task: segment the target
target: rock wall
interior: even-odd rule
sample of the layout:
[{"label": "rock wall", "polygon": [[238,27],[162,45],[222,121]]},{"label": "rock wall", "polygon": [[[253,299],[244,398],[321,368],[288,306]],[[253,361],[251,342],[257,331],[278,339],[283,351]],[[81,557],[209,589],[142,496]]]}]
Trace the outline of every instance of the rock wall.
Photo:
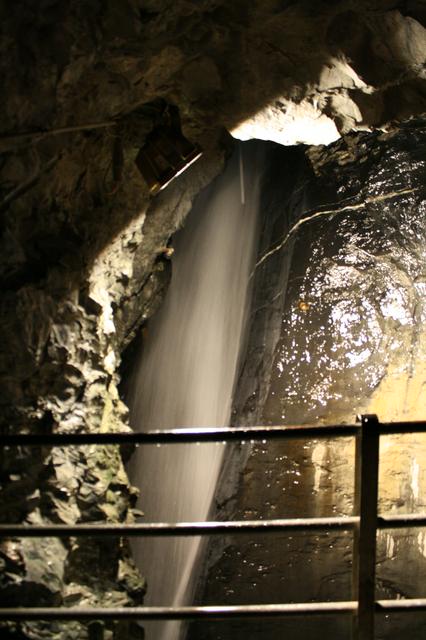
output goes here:
[{"label": "rock wall", "polygon": [[[224,156],[223,129],[243,138],[255,136],[290,144],[328,142],[351,130],[392,127],[393,122],[425,110],[424,73],[425,48],[424,3],[415,0],[389,1],[296,2],[279,0],[252,2],[215,0],[95,1],[24,0],[0,5],[0,59],[2,116],[0,139],[0,279],[3,292],[0,303],[0,377],[1,430],[10,431],[124,430],[127,426],[126,409],[117,391],[120,354],[159,302],[168,281],[170,266],[164,254],[172,234],[184,219],[196,194],[220,171]],[[2,521],[44,521],[131,520],[135,491],[128,484],[119,454],[114,449],[2,451]],[[139,602],[144,588],[124,550],[112,542],[107,553],[101,544],[55,543],[55,562],[48,566],[46,544],[5,540],[1,556],[4,569],[1,585],[5,601],[63,602]],[[178,105],[185,134],[204,148],[204,158],[159,196],[152,200],[134,165],[134,157],[167,103]],[[11,638],[62,635],[64,626],[14,625]],[[97,559],[98,573],[86,579],[81,569],[88,558]],[[70,625],[68,633],[85,637],[90,631]]]},{"label": "rock wall", "polygon": [[[110,201],[104,187],[100,187],[95,208],[80,209],[79,201],[92,198],[70,170],[69,193],[61,199],[60,184],[67,174],[66,159],[30,192],[23,195],[5,214],[4,248],[13,232],[21,248],[20,264],[3,264],[5,291],[1,300],[2,334],[2,429],[25,431],[125,431],[127,427],[127,408],[120,399],[117,388],[120,353],[143,321],[154,311],[168,282],[170,266],[164,255],[170,236],[189,209],[195,193],[214,176],[220,166],[220,155],[210,156],[187,176],[148,206],[143,186],[138,195],[133,184]],[[1,452],[3,489],[1,518],[3,522],[81,522],[94,521],[131,522],[138,491],[129,484],[118,449],[111,447],[80,447],[35,451],[10,449]],[[141,602],[145,585],[133,565],[126,544],[116,540],[104,543],[82,539],[66,543],[5,541],[2,547],[3,572],[2,601],[6,604],[86,604],[117,605]],[[87,637],[89,626],[60,624],[52,628],[59,638]],[[135,625],[114,625],[114,638],[139,637],[142,631]],[[31,636],[51,627],[34,623],[16,627],[13,637]],[[120,212],[132,209],[133,220],[117,234]],[[100,185],[103,172],[87,154],[87,172],[93,171]],[[104,225],[116,234],[102,238]],[[9,256],[16,262],[17,253],[3,253],[4,263]],[[56,559],[49,566],[50,554]],[[94,569],[87,576],[87,565]]]}]

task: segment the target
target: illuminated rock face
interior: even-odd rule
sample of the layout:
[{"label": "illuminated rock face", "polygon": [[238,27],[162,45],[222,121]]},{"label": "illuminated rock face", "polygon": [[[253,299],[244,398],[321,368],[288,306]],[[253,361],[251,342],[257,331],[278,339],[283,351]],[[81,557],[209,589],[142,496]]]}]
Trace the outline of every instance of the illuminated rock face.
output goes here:
[{"label": "illuminated rock face", "polygon": [[[424,419],[426,399],[424,266],[426,245],[425,132],[414,125],[392,136],[358,135],[324,149],[310,150],[315,176],[302,151],[293,150],[291,157],[279,148],[270,151],[270,179],[266,182],[263,207],[267,211],[255,273],[252,325],[235,404],[237,424],[329,424],[354,421],[356,414],[376,412],[383,421]],[[297,534],[228,539],[220,559],[211,564],[202,598],[209,602],[298,602],[351,599],[351,568],[352,542],[350,534]],[[293,441],[255,444],[245,455],[245,468],[232,495],[228,486],[222,487],[223,517],[248,518],[308,517],[353,514],[354,443],[349,437],[341,440]],[[426,504],[426,435],[385,437],[381,441],[380,512],[387,513],[424,511]],[[424,531],[390,531],[379,535],[377,588],[379,597],[419,597],[424,595],[425,545]],[[336,620],[250,624],[250,638],[280,638],[285,628],[290,637],[317,638],[320,631],[339,638],[350,637],[350,624]],[[420,640],[424,631],[420,617],[377,619],[382,638],[400,637],[403,631]],[[249,629],[241,623],[222,623],[205,638],[229,637],[243,638]],[[191,638],[201,631],[194,625]],[[236,458],[230,454],[230,470]],[[218,557],[213,544],[212,558]]]},{"label": "illuminated rock face", "polygon": [[[325,151],[318,181],[319,193],[328,195],[318,205],[308,197],[307,210],[301,212],[302,223],[295,233],[290,284],[285,294],[287,301],[281,336],[276,348],[273,380],[263,412],[264,420],[269,423],[279,419],[290,423],[296,419],[311,422],[350,419],[362,409],[374,410],[384,419],[419,418],[423,410],[420,390],[424,379],[422,326],[425,316],[424,283],[424,168],[416,148],[425,144],[421,132],[407,130],[386,142],[369,138],[357,138],[356,157],[343,159],[347,166],[338,163],[348,149],[345,143]],[[333,184],[334,195],[327,189],[326,184]],[[318,160],[322,152],[314,152]]]}]

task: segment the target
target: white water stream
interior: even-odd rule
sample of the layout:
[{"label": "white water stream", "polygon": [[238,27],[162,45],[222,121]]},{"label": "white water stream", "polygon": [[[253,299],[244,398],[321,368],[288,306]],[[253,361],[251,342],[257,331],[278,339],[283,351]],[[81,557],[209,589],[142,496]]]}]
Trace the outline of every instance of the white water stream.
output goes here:
[{"label": "white water stream", "polygon": [[[252,266],[258,206],[258,171],[254,171],[256,162],[240,149],[229,162],[225,172],[199,196],[183,230],[176,241],[172,281],[161,310],[151,322],[131,404],[131,419],[134,430],[161,429],[179,427],[225,426],[229,424],[233,389],[247,304],[249,275]],[[141,488],[140,505],[145,514],[145,521],[193,521],[206,519],[210,508],[224,451],[224,445],[202,444],[140,447],[133,457],[130,471],[133,484]],[[197,572],[194,566],[200,547],[200,538],[147,539],[135,540],[133,547],[136,562],[149,584],[145,605],[166,606],[190,603]],[[177,640],[183,633],[182,624],[175,622],[152,622],[145,624],[146,640]]]}]

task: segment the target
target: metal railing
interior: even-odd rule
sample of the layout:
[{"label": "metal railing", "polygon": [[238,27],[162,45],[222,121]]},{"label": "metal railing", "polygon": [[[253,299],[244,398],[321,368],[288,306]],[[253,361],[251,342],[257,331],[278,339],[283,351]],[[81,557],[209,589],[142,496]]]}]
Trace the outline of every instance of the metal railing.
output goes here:
[{"label": "metal railing", "polygon": [[5,447],[25,446],[116,445],[129,444],[138,445],[238,441],[243,443],[258,440],[297,438],[322,438],[355,436],[355,461],[354,516],[241,521],[116,524],[34,525],[20,524],[0,525],[0,538],[11,537],[124,536],[189,536],[306,530],[352,530],[354,538],[352,571],[353,591],[351,601],[279,604],[160,607],[18,607],[0,608],[0,620],[116,620],[120,619],[155,620],[180,620],[276,617],[307,615],[350,614],[353,618],[353,640],[374,640],[375,612],[384,613],[408,611],[426,611],[426,598],[389,600],[375,600],[376,537],[378,529],[426,526],[426,514],[400,514],[393,516],[378,516],[378,492],[379,444],[381,435],[426,432],[426,422],[380,423],[376,415],[363,415],[357,425],[306,426],[182,429],[142,433],[60,434],[1,435],[0,444]]}]

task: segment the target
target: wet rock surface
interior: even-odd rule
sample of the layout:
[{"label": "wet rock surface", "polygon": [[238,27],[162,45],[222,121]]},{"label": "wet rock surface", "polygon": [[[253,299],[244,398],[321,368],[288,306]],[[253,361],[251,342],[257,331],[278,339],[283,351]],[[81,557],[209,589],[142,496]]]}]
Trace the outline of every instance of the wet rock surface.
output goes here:
[{"label": "wet rock surface", "polygon": [[[352,136],[327,148],[309,148],[310,165],[304,163],[302,149],[289,158],[283,149],[271,152],[283,220],[279,225],[273,198],[268,195],[272,216],[267,219],[278,234],[271,242],[270,227],[266,223],[256,268],[251,329],[235,403],[235,424],[311,424],[353,422],[357,413],[377,412],[383,420],[424,419],[425,383],[423,336],[424,297],[421,290],[424,272],[425,224],[425,129],[420,121],[393,135],[364,134]],[[219,519],[255,519],[351,515],[353,506],[353,441],[346,439],[257,443],[229,453],[215,516]],[[211,544],[204,588],[200,588],[197,601],[210,604],[301,602],[351,599],[352,536],[348,533],[235,536]],[[426,443],[424,436],[395,436],[381,440],[380,507],[381,513],[407,513],[424,511]],[[422,530],[381,532],[378,539],[377,597],[382,598],[419,597],[423,595],[424,541]],[[350,637],[350,623],[343,618],[299,621],[220,622],[216,625],[192,624],[188,638],[268,637],[317,638],[319,632],[341,638]],[[386,616],[378,620],[378,638],[399,638],[403,632],[420,639],[424,633],[421,617]],[[281,183],[286,181],[290,192],[284,198]]]}]

